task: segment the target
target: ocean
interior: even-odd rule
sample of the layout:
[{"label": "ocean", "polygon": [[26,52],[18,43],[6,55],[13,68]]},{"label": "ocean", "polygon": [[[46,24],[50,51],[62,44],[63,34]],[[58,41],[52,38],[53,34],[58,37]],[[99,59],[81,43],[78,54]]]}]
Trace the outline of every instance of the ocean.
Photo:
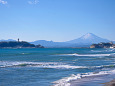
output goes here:
[{"label": "ocean", "polygon": [[101,86],[105,85],[103,83],[107,82],[115,78],[115,49],[95,49],[75,48],[43,48],[39,49],[35,48],[28,49],[30,48],[26,49],[0,49],[0,86]]}]

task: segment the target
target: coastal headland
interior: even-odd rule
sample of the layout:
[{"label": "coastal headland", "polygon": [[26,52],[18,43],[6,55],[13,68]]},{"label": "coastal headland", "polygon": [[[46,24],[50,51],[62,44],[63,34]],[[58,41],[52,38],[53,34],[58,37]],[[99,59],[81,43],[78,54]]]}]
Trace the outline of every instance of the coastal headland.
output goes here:
[{"label": "coastal headland", "polygon": [[97,44],[93,44],[89,47],[92,48],[115,48],[115,44],[111,43],[113,42],[105,43],[102,42]]},{"label": "coastal headland", "polygon": [[7,42],[3,41],[5,42],[0,42],[0,48],[44,48],[44,46],[42,46],[39,44],[37,45],[31,44],[25,41],[11,41]]}]

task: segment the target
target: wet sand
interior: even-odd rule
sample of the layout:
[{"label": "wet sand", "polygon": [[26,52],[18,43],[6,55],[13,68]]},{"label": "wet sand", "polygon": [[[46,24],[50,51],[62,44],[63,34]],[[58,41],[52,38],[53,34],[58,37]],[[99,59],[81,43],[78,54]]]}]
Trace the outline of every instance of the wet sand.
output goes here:
[{"label": "wet sand", "polygon": [[115,79],[109,82],[103,84],[106,84],[103,86],[115,86]]},{"label": "wet sand", "polygon": [[[115,79],[114,78],[115,77],[115,74],[112,74],[112,75],[111,74],[110,75],[109,74],[104,74],[104,75],[97,75],[97,76],[88,76],[88,77],[83,77],[83,78],[69,82],[71,83],[71,86],[115,86]],[[114,79],[114,80],[113,79]]]}]

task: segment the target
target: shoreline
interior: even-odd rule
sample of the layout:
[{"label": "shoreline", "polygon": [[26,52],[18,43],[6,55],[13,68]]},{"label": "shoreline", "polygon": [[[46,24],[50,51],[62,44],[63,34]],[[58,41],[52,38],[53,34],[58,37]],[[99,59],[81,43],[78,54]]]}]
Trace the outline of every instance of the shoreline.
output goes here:
[{"label": "shoreline", "polygon": [[115,86],[115,79],[112,80],[108,82],[102,84],[106,84],[103,86]]},{"label": "shoreline", "polygon": [[114,79],[115,75],[115,74],[104,74],[100,75],[96,75],[83,77],[79,79],[71,81],[70,82],[71,85],[69,86],[83,86],[81,85],[86,86],[115,86],[115,77]]}]

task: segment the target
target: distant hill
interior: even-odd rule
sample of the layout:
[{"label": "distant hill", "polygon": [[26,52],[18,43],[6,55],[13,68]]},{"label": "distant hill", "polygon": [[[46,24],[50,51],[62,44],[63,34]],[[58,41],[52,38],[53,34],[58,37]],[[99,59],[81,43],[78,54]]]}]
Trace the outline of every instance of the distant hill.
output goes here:
[{"label": "distant hill", "polygon": [[[39,40],[31,42],[28,42],[35,45],[39,45],[39,44],[45,47],[54,48],[62,48],[77,47],[90,47],[90,45],[95,44],[102,42],[106,42],[104,43],[109,42],[111,41],[108,40],[97,36],[92,33],[88,33],[84,35],[79,38],[72,40],[64,42],[55,42],[53,41]],[[3,41],[7,42],[11,41],[15,41],[17,40],[9,39],[7,40],[0,40],[0,42],[4,42]],[[112,42],[115,43],[115,41]]]},{"label": "distant hill", "polygon": [[84,35],[77,39],[71,40],[66,42],[68,43],[72,43],[85,44],[90,44],[104,42],[111,42],[109,40],[99,37],[91,33],[88,33]]},{"label": "distant hill", "polygon": [[89,47],[91,45],[84,45],[86,44],[83,45],[75,43],[71,43],[63,42],[56,42],[43,40],[36,40],[38,41],[30,42],[31,43],[37,45],[38,44],[43,45],[45,47],[58,48],[62,48],[65,47],[63,48],[67,47],[65,48],[74,47]]},{"label": "distant hill", "polygon": [[30,42],[31,43],[37,45],[38,44],[42,45],[46,47],[66,47],[70,45],[69,43],[61,42],[56,42],[43,40],[36,40],[38,41]]},{"label": "distant hill", "polygon": [[114,43],[115,45],[115,41],[111,41]]},{"label": "distant hill", "polygon": [[103,43],[93,44],[89,47],[92,48],[115,48],[115,44],[112,43],[114,42],[110,42],[108,43]]},{"label": "distant hill", "polygon": [[38,44],[42,45],[46,47],[58,47],[56,48],[61,47],[90,47],[90,45],[94,43],[107,42],[111,42],[109,40],[105,39],[102,38],[95,35],[91,33],[87,33],[89,34],[84,35],[81,37],[77,39],[72,40],[64,42],[57,42],[42,40],[38,40],[33,42],[29,42],[36,45]]},{"label": "distant hill", "polygon": [[45,48],[43,46],[39,45],[30,44],[30,43],[23,41],[19,42],[15,41],[3,42],[5,41],[1,42],[0,43],[0,48]]}]

